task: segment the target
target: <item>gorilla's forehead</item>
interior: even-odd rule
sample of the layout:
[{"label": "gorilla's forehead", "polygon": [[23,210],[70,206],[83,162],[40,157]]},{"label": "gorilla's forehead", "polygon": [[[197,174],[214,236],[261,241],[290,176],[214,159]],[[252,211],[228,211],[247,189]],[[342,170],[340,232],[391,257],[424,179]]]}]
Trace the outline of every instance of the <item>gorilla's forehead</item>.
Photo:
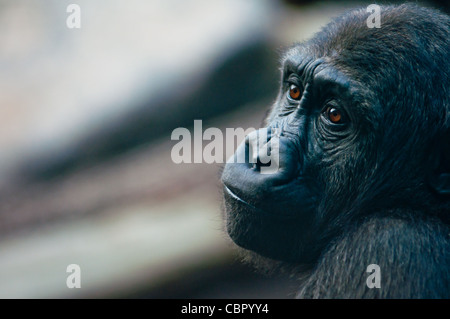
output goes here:
[{"label": "gorilla's forehead", "polygon": [[281,58],[281,64],[284,66],[289,59],[289,63],[294,64],[300,65],[305,58],[309,56],[311,56],[307,50],[305,50],[304,46],[300,44],[296,44],[285,51]]},{"label": "gorilla's forehead", "polygon": [[306,73],[311,76],[325,68],[335,64],[333,62],[333,57],[325,54],[319,54],[313,50],[306,44],[297,44],[286,51],[283,55],[281,59],[282,71],[286,73],[290,72],[294,72],[300,74]]},{"label": "gorilla's forehead", "polygon": [[343,88],[350,89],[351,86],[356,88],[358,86],[358,82],[352,80],[350,76],[341,68],[334,63],[332,58],[327,56],[318,57],[303,49],[302,45],[290,48],[283,57],[282,62],[282,71],[284,76],[295,73],[302,77],[306,82],[310,82],[319,80],[323,82],[335,83]]}]

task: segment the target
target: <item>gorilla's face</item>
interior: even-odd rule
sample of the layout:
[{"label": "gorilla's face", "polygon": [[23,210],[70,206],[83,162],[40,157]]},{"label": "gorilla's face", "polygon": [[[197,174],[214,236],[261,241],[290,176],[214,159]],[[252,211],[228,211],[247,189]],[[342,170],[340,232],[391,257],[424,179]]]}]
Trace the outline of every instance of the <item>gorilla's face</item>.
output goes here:
[{"label": "gorilla's face", "polygon": [[[443,94],[428,90],[424,79],[410,72],[420,72],[422,77],[430,72],[428,64],[410,65],[429,58],[420,43],[396,47],[396,43],[404,43],[405,35],[398,32],[395,23],[384,29],[367,29],[365,12],[359,11],[350,19],[339,19],[309,42],[292,47],[283,58],[281,86],[278,97],[266,121],[267,127],[249,135],[225,167],[222,177],[224,187],[226,223],[229,235],[238,245],[266,257],[283,261],[309,263],[314,262],[328,243],[358,219],[373,213],[396,208],[412,207],[417,208],[434,199],[426,187],[429,170],[438,162],[430,158],[438,131],[444,127],[445,109],[439,96],[440,107],[423,107],[428,94]],[[263,156],[268,148],[276,157],[277,172],[262,174],[263,165],[257,160],[236,164],[236,158]],[[261,132],[268,136],[264,143],[256,143]],[[349,23],[353,23],[353,34],[348,34]]]},{"label": "gorilla's face", "polygon": [[[338,192],[335,199],[326,196],[330,191],[329,183],[333,183],[333,189],[348,189],[351,177],[358,175],[362,167],[352,167],[352,156],[361,152],[364,146],[354,142],[358,135],[358,127],[364,121],[354,118],[360,115],[354,109],[358,105],[352,98],[358,88],[344,74],[322,59],[301,59],[292,51],[284,60],[282,85],[279,96],[267,121],[267,127],[249,135],[226,166],[222,176],[225,192],[228,231],[231,237],[238,245],[257,252],[267,257],[289,261],[305,261],[317,257],[311,253],[321,240],[324,219],[344,208],[345,203]],[[267,141],[272,157],[276,151],[278,170],[265,174],[261,173],[261,164],[257,161],[253,164],[248,161],[239,164],[234,160],[243,154],[266,152],[265,143],[256,144],[258,140],[255,136],[262,133],[267,134]],[[320,210],[324,200],[329,201],[329,211]],[[370,160],[360,164],[369,165]],[[341,174],[344,169],[347,174]]]}]

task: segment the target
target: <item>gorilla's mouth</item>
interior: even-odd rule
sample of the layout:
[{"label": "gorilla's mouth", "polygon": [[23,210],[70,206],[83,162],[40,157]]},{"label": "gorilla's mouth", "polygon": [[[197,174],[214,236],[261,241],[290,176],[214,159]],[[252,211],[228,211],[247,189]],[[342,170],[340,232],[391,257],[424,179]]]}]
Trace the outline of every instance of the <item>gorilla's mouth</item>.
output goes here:
[{"label": "gorilla's mouth", "polygon": [[[227,194],[228,194],[230,198],[246,206],[250,209],[254,211],[259,211],[259,209],[242,199],[238,196],[225,185],[224,184],[224,189]],[[264,213],[266,213],[265,211]]]},{"label": "gorilla's mouth", "polygon": [[299,214],[291,213],[278,213],[272,210],[271,211],[267,211],[261,208],[259,208],[249,203],[243,199],[230,189],[227,185],[223,185],[224,189],[224,196],[228,204],[232,204],[233,207],[237,207],[240,214],[244,213],[248,214],[261,217],[262,216],[270,216],[270,218],[274,218],[282,220],[289,219],[297,219]]}]

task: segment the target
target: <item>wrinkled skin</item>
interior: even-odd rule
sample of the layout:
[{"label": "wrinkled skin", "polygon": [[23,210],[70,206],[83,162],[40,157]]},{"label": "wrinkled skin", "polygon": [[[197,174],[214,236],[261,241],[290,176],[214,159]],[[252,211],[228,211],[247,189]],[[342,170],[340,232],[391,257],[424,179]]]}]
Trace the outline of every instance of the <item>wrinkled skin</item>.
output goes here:
[{"label": "wrinkled skin", "polygon": [[[231,239],[239,246],[269,259],[281,261],[307,269],[310,274],[302,283],[297,297],[375,297],[414,298],[429,297],[450,298],[449,216],[450,212],[450,48],[450,18],[436,11],[411,5],[381,7],[381,28],[369,29],[366,24],[368,13],[363,9],[351,11],[329,24],[312,39],[289,49],[282,59],[282,74],[280,91],[262,130],[269,131],[267,142],[277,139],[278,171],[272,174],[261,174],[261,163],[227,163],[222,174],[224,189],[226,226]],[[383,289],[369,289],[366,285],[366,267],[373,262],[380,265],[385,280]],[[256,154],[264,151],[250,135],[237,150],[235,156],[248,153],[250,149]],[[271,134],[276,127],[281,133]]]}]

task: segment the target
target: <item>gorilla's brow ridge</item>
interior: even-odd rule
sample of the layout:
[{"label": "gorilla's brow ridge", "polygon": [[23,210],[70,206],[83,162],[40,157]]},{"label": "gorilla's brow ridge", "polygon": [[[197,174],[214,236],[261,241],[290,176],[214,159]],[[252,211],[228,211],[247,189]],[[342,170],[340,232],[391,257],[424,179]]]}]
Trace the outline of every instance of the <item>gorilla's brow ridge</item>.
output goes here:
[{"label": "gorilla's brow ridge", "polygon": [[283,77],[286,78],[291,74],[294,73],[303,79],[304,83],[311,81],[315,75],[317,68],[324,63],[324,59],[315,59],[308,56],[301,56],[299,57],[287,57],[284,62],[283,73]]}]

